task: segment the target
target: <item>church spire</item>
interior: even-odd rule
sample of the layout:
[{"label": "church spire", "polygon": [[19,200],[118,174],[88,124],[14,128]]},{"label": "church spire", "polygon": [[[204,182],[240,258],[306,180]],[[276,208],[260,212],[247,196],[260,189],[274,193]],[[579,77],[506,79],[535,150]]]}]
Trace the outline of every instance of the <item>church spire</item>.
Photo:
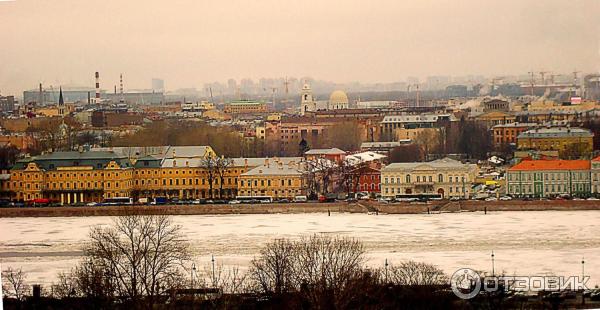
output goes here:
[{"label": "church spire", "polygon": [[64,116],[65,114],[64,97],[63,99],[62,87],[60,87],[59,90],[59,97],[58,108],[58,112],[60,116]]},{"label": "church spire", "polygon": [[60,87],[59,90],[59,103],[58,101],[59,106],[63,106],[64,104],[63,94],[62,91],[62,87]]}]

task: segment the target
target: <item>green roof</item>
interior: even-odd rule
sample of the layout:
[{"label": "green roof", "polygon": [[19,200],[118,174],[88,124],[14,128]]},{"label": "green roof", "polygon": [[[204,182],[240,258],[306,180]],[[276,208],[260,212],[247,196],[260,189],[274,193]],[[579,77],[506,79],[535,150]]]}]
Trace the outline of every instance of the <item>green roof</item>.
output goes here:
[{"label": "green roof", "polygon": [[13,169],[23,169],[31,162],[35,162],[41,169],[48,170],[53,170],[60,167],[67,167],[82,166],[80,167],[90,166],[96,169],[103,169],[110,161],[114,161],[123,168],[132,167],[131,162],[126,157],[118,155],[113,152],[101,151],[78,152],[76,151],[68,151],[66,152],[55,152],[20,160],[16,163]]},{"label": "green roof", "polygon": [[233,105],[257,105],[262,104],[264,103],[256,101],[250,100],[234,100],[236,101],[232,101],[228,104]]}]

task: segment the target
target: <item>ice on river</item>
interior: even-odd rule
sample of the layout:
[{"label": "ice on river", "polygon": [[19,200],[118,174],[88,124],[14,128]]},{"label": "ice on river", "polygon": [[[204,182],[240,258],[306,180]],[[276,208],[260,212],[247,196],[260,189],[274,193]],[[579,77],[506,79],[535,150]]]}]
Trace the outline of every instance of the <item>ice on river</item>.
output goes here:
[{"label": "ice on river", "polygon": [[[581,259],[585,257],[585,274],[591,277],[588,285],[600,284],[600,211],[541,211],[536,212],[472,212],[433,214],[377,215],[333,213],[329,217],[326,213],[296,214],[231,215],[200,215],[174,216],[174,221],[182,226],[184,234],[192,245],[196,265],[209,265],[212,254],[223,265],[246,267],[262,245],[273,239],[285,237],[293,238],[314,233],[337,234],[357,238],[364,242],[368,252],[369,265],[382,266],[386,258],[391,263],[409,259],[436,264],[449,274],[462,267],[488,271],[492,268],[490,253],[494,250],[496,272],[503,271],[510,275],[582,275]],[[76,264],[81,254],[80,250],[91,226],[111,224],[112,217],[69,217],[65,218],[0,218],[0,261],[3,267],[21,267],[28,272],[30,282],[48,284],[54,280],[58,272],[68,270]]]}]

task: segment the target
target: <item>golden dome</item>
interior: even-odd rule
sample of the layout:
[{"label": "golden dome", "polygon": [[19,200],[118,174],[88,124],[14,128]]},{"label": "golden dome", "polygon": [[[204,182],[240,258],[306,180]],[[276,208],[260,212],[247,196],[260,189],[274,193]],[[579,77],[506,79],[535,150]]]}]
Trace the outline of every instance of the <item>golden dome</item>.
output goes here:
[{"label": "golden dome", "polygon": [[333,92],[332,92],[329,99],[329,103],[332,104],[346,104],[346,106],[349,102],[348,98],[345,92],[341,90],[337,90]]}]

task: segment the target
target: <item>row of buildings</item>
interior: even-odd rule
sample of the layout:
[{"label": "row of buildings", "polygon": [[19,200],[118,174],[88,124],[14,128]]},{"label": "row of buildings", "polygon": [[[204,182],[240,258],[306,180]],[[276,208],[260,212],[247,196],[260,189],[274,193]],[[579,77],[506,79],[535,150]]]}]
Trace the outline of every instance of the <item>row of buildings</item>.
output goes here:
[{"label": "row of buildings", "polygon": [[[209,146],[158,146],[154,147],[124,147],[76,152],[56,152],[21,160],[8,172],[0,175],[0,197],[18,201],[36,201],[42,199],[63,204],[98,202],[113,198],[128,197],[133,199],[163,197],[185,200],[198,199],[232,199],[239,196],[285,198],[315,194],[357,192],[367,192],[387,198],[453,198],[468,199],[475,196],[475,185],[481,183],[479,166],[448,158],[425,162],[383,164],[384,156],[373,152],[350,154],[338,149],[314,149],[307,152],[304,157],[240,158],[219,158]],[[553,197],[557,196],[586,197],[600,194],[600,157],[590,160],[525,159],[507,169],[499,184],[504,186],[502,193],[515,197]],[[344,187],[349,177],[350,187]]]},{"label": "row of buildings", "polygon": [[[379,193],[387,197],[394,197],[398,194],[415,195],[435,194],[445,198],[456,197],[468,198],[477,170],[477,165],[465,164],[448,158],[426,163],[393,164],[383,167],[382,162],[385,156],[372,152],[350,154],[338,149],[314,149],[307,151],[304,157],[244,158],[219,158],[209,146],[160,146],[155,147],[136,147],[100,148],[78,152],[56,152],[21,160],[10,170],[0,178],[2,196],[11,200],[26,201],[46,199],[64,204],[96,202],[117,197],[147,198],[164,197],[183,199],[233,198],[237,196],[248,196],[280,198],[292,198],[299,195],[322,194],[329,192],[358,192]],[[350,188],[342,187],[348,174],[351,179]],[[322,183],[325,175],[330,183]]]}]

